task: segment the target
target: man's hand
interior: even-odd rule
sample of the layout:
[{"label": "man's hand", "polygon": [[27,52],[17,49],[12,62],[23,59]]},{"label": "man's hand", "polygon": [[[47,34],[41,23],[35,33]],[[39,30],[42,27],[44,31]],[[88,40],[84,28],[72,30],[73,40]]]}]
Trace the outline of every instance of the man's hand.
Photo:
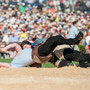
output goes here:
[{"label": "man's hand", "polygon": [[8,53],[10,52],[4,49],[5,48],[0,48],[0,52],[4,53]]}]

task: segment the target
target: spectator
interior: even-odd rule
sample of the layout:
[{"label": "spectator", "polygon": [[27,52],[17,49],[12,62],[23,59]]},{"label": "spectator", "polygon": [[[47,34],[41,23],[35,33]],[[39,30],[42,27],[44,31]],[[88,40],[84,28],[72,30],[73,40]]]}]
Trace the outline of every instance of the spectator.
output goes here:
[{"label": "spectator", "polygon": [[3,40],[2,41],[8,44],[9,44],[9,33],[3,36]]},{"label": "spectator", "polygon": [[9,37],[9,43],[18,42],[18,37],[13,33],[11,33]]},{"label": "spectator", "polygon": [[86,36],[85,38],[85,42],[87,46],[89,44],[90,36]]},{"label": "spectator", "polygon": [[89,42],[85,47],[86,53],[90,53],[90,39]]},{"label": "spectator", "polygon": [[[69,31],[69,38],[75,38],[75,37],[78,33],[79,32],[77,26],[78,21],[74,21],[73,23],[73,27],[72,25],[71,28]],[[79,50],[79,49],[77,45],[73,45],[72,47],[76,50],[80,51]]]}]

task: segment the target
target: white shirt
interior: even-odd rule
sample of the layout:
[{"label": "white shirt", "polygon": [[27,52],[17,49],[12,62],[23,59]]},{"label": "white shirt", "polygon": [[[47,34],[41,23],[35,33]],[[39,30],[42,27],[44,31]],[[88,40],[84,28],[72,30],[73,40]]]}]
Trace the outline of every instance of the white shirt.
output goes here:
[{"label": "white shirt", "polygon": [[72,26],[70,30],[69,31],[69,38],[75,38],[79,31],[78,30],[75,26]]},{"label": "white shirt", "polygon": [[14,58],[12,62],[11,63],[11,67],[14,68],[18,68],[22,67],[33,64],[34,62],[32,58],[31,52],[32,54],[32,49],[30,48],[27,49],[24,49],[19,52],[18,53]]}]

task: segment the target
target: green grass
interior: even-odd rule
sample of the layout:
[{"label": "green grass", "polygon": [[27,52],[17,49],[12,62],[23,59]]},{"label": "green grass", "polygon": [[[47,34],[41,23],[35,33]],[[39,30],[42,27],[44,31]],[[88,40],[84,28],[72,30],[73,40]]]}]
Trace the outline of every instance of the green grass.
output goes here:
[{"label": "green grass", "polygon": [[52,64],[48,62],[49,63],[42,64],[42,67],[45,68],[54,68],[56,67]]},{"label": "green grass", "polygon": [[4,62],[11,63],[12,59],[0,59],[0,62]]},{"label": "green grass", "polygon": [[85,50],[85,45],[78,45],[78,46],[80,50],[81,51]]},{"label": "green grass", "polygon": [[80,63],[76,61],[72,61],[72,63],[77,65],[78,64]]}]

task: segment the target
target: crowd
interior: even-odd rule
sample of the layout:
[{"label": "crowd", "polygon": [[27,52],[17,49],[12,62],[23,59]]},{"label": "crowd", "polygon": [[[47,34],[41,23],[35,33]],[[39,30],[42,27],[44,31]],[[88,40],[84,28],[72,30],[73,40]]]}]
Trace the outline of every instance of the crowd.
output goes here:
[{"label": "crowd", "polygon": [[[33,5],[33,6],[29,4],[18,2],[19,0],[12,0],[13,2],[13,4],[9,2],[6,0],[8,2],[1,2],[0,7],[1,7],[0,10],[0,47],[4,47],[9,44],[14,42],[21,43],[22,41],[27,39],[28,40],[33,43],[36,39],[45,38],[49,38],[50,36],[54,36],[60,34],[64,37],[67,38],[69,38],[69,31],[72,26],[74,21],[78,21],[77,27],[79,31],[83,31],[87,37],[88,34],[89,36],[90,34],[90,14],[86,11],[82,12],[78,10],[79,11],[74,11],[70,12],[69,8],[65,9],[65,12],[62,12],[62,10],[57,11],[52,7],[48,7],[43,4],[38,6]],[[83,42],[82,44],[84,44]]]},{"label": "crowd", "polygon": [[88,0],[59,0],[61,1],[60,4],[61,7],[63,11],[67,8],[69,7],[71,10],[79,10],[83,12],[86,11],[90,12],[90,1]]}]

